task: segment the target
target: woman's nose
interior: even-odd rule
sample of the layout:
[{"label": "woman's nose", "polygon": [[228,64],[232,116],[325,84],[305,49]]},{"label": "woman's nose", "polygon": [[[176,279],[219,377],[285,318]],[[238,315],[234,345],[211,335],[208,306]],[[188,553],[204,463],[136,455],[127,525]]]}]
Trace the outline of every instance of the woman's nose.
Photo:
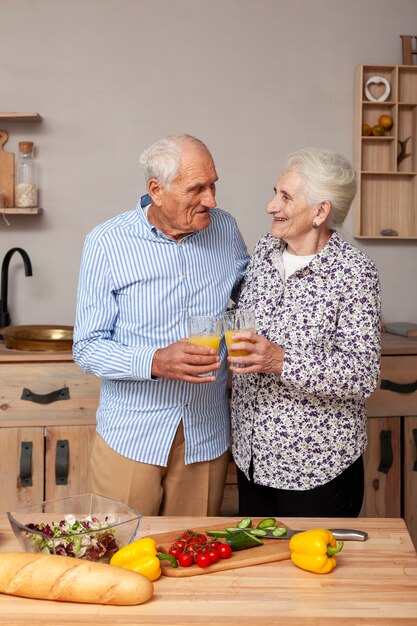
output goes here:
[{"label": "woman's nose", "polygon": [[275,197],[267,204],[266,208],[266,212],[269,214],[276,212],[278,208],[277,204],[277,198]]}]

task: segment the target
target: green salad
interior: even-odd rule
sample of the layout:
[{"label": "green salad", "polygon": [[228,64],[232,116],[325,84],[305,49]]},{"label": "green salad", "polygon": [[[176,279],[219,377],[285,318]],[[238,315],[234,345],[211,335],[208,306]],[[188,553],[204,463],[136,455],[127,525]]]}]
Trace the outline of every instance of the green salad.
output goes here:
[{"label": "green salad", "polygon": [[109,559],[119,549],[115,537],[115,530],[107,528],[112,524],[110,517],[106,516],[104,520],[100,520],[96,517],[88,516],[78,520],[72,515],[66,515],[64,519],[57,523],[53,522],[36,524],[30,523],[26,527],[43,534],[27,533],[28,538],[36,548],[36,551],[48,554],[54,554],[79,558],[94,561],[102,559]]}]

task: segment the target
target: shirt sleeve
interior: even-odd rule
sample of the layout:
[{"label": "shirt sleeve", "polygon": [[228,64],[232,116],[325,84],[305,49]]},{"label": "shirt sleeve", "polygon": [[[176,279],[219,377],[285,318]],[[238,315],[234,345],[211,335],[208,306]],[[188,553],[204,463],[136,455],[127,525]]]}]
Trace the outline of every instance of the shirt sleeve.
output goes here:
[{"label": "shirt sleeve", "polygon": [[238,301],[241,288],[249,262],[249,256],[245,242],[236,224],[235,228],[234,249],[236,276],[236,280],[230,297],[235,303]]},{"label": "shirt sleeve", "polygon": [[367,266],[353,273],[351,284],[346,286],[345,294],[338,319],[334,341],[330,349],[324,345],[305,350],[301,348],[292,348],[285,352],[282,374],[280,379],[282,384],[302,389],[306,392],[320,396],[344,398],[368,398],[375,389],[379,378],[381,348],[380,341],[380,316],[381,298],[378,274],[374,265],[370,261]]},{"label": "shirt sleeve", "polygon": [[157,348],[145,347],[134,347],[121,344],[112,338],[112,332],[118,313],[117,303],[114,294],[114,287],[108,261],[99,241],[93,237],[87,237],[84,247],[81,264],[77,297],[77,305],[74,332],[73,357],[78,366],[87,373],[91,373],[101,378],[127,380],[151,380],[151,369],[153,357]]}]

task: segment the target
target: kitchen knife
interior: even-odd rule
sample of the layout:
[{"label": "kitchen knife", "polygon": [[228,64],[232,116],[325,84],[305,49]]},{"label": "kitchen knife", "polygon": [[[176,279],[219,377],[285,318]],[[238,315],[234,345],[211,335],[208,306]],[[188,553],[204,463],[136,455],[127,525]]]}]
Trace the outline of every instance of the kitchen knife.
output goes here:
[{"label": "kitchen knife", "polygon": [[[365,541],[368,537],[368,533],[359,530],[349,529],[329,529],[332,533],[336,540],[343,541]],[[266,531],[266,535],[260,536],[256,535],[260,539],[280,539],[289,540],[294,535],[304,532],[303,530],[299,530],[287,529],[286,533],[280,536],[274,536],[272,530]],[[248,532],[250,535],[250,529],[238,529],[228,532]]]}]

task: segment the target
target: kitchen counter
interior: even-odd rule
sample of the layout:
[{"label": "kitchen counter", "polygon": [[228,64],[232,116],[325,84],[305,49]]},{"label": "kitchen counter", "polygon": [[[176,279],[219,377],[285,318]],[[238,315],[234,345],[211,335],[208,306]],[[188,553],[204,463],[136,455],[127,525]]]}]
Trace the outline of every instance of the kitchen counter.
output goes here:
[{"label": "kitchen counter", "polygon": [[[331,574],[319,575],[304,571],[294,566],[289,560],[185,578],[162,577],[154,583],[155,591],[153,598],[147,603],[133,607],[117,607],[54,602],[19,598],[0,594],[0,624],[34,626],[115,625],[184,625],[209,624],[213,626],[247,625],[318,626],[388,626],[417,624],[417,557],[403,519],[306,519],[284,518],[282,522],[293,528],[332,527],[356,528],[369,532],[367,542],[346,542],[342,551],[337,557],[338,565]],[[139,536],[179,529],[194,528],[233,522],[237,518],[144,517]],[[18,547],[5,514],[0,516],[0,551],[15,551]]]},{"label": "kitchen counter", "polygon": [[60,351],[29,351],[6,348],[4,343],[1,339],[0,344],[0,363],[6,363],[11,362],[15,363],[24,362],[48,362],[52,361],[57,362],[66,361],[73,361],[72,350]]},{"label": "kitchen counter", "polygon": [[381,334],[381,349],[382,355],[390,355],[413,354],[417,354],[417,337],[407,337],[390,333],[384,333]]}]

